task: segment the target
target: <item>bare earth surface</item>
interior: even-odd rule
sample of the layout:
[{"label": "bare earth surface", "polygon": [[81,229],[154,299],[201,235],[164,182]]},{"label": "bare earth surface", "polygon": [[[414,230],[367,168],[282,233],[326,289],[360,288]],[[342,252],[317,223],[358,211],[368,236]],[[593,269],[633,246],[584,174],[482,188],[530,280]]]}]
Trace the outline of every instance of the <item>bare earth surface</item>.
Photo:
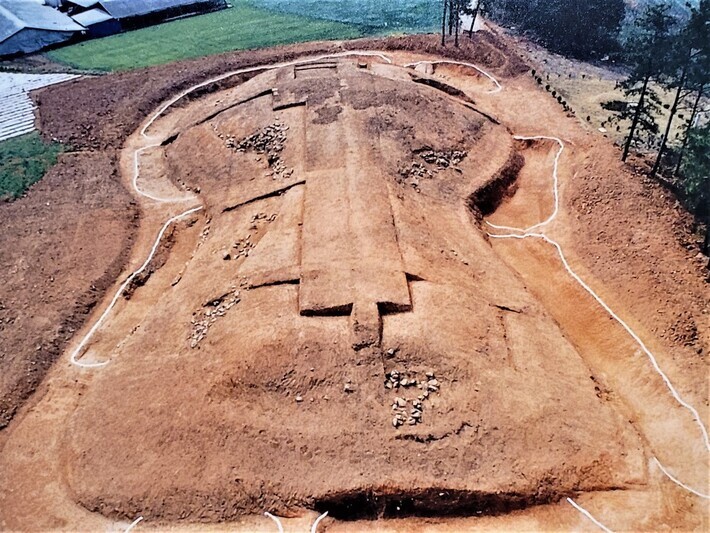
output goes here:
[{"label": "bare earth surface", "polygon": [[[203,87],[150,121],[160,103],[189,86],[231,70],[340,50],[317,44],[150,69],[139,76],[133,73],[75,82],[71,101],[62,87],[44,91],[38,97],[44,131],[107,158],[102,176],[113,176],[116,193],[82,180],[87,191],[116,202],[91,219],[92,203],[80,196],[67,196],[74,211],[53,210],[53,230],[67,232],[58,221],[85,221],[92,228],[78,244],[65,246],[54,262],[66,265],[79,247],[109,263],[77,261],[78,271],[45,297],[56,310],[89,280],[103,273],[108,296],[74,338],[37,393],[0,435],[0,526],[7,530],[120,529],[142,515],[141,528],[274,530],[264,511],[283,516],[287,529],[306,530],[319,513],[329,513],[320,530],[594,530],[594,523],[566,500],[571,497],[612,530],[707,530],[708,500],[687,489],[708,494],[708,452],[700,427],[708,424],[709,290],[686,229],[685,217],[666,193],[622,166],[611,143],[588,132],[533,83],[512,51],[488,33],[453,54],[491,72],[500,85],[472,66],[411,63],[437,59],[435,40],[426,37],[347,43],[350,48],[381,50],[382,56],[336,57],[239,75]],[[516,135],[560,138],[559,211],[541,231],[559,243],[571,267],[647,345],[681,397],[699,411],[699,420],[677,401],[641,346],[568,274],[553,246],[539,239],[497,239],[491,224],[527,229],[555,213],[552,171],[559,146],[553,139],[522,140]],[[156,253],[92,336],[85,337],[124,279],[144,262],[155,242]],[[18,350],[62,318],[59,312],[27,330],[5,328]],[[144,212],[126,273],[117,276],[135,216],[129,190]],[[9,270],[16,303],[44,270]],[[29,358],[18,351],[0,360],[17,374]],[[202,208],[172,223],[157,244],[156,235],[166,220],[194,206]],[[76,105],[75,120],[59,121],[59,101]],[[11,207],[41,201],[41,188]],[[27,317],[40,311],[34,298],[24,303]],[[102,121],[89,122],[95,106],[105,105]],[[134,183],[134,156],[140,148],[140,175]],[[118,164],[103,155],[122,147]]]}]

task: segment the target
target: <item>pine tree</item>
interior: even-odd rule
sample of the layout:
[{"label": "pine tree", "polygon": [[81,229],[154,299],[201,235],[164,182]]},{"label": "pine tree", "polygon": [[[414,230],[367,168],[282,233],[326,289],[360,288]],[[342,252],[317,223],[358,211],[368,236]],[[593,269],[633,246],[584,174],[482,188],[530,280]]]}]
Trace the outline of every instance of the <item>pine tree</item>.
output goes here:
[{"label": "pine tree", "polygon": [[658,133],[659,127],[656,120],[661,108],[661,101],[651,82],[657,81],[667,67],[676,21],[669,13],[669,7],[666,3],[648,6],[642,16],[637,19],[634,32],[626,44],[628,61],[632,66],[632,71],[629,77],[620,84],[627,99],[637,99],[637,104],[626,108],[616,119],[631,119],[631,126],[623,150],[622,160],[626,161],[632,146],[640,132],[652,134]]},{"label": "pine tree", "polygon": [[[656,174],[660,169],[667,145],[673,121],[684,98],[696,90],[698,95],[702,95],[709,80],[710,74],[710,0],[702,0],[700,7],[692,9],[691,16],[683,30],[678,34],[670,54],[666,76],[668,88],[676,91],[652,173]],[[697,112],[700,99],[696,99],[693,109],[691,120],[691,125]]]},{"label": "pine tree", "polygon": [[688,142],[689,134],[695,124],[702,100],[710,88],[710,0],[701,0],[698,8],[692,12],[687,29],[690,45],[694,52],[694,57],[688,69],[686,86],[691,100],[689,121],[687,121],[682,144],[679,151],[678,158],[674,174],[678,175],[681,169],[685,152]]},{"label": "pine tree", "polygon": [[710,124],[690,132],[687,145],[687,156],[683,164],[683,184],[690,206],[700,218],[704,218],[706,222],[706,235],[703,249],[704,253],[710,255]]}]

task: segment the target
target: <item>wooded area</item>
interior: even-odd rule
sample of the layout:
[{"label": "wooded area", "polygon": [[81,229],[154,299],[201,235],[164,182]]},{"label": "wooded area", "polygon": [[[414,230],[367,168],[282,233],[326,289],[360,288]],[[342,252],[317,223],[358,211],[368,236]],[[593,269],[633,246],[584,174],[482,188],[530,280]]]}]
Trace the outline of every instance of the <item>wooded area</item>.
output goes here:
[{"label": "wooded area", "polygon": [[[551,51],[582,59],[599,59],[612,54],[617,61],[628,68],[628,76],[619,85],[625,98],[612,122],[631,124],[622,149],[622,160],[626,161],[632,149],[653,153],[652,175],[660,176],[673,185],[685,203],[707,226],[703,252],[710,254],[710,126],[699,123],[701,114],[706,112],[708,86],[710,82],[710,0],[701,0],[697,6],[687,4],[687,14],[679,13],[676,5],[669,2],[652,3],[629,13],[624,0],[590,0],[586,2],[572,2],[568,0],[443,0],[441,40],[443,46],[453,37],[453,45],[458,47],[462,16],[472,15],[469,35],[473,30],[476,18],[480,12],[512,29],[523,32],[540,41]],[[683,120],[681,136],[676,139],[670,139],[674,120]],[[671,94],[671,103],[663,103],[662,92]],[[624,22],[627,26],[621,37],[621,29]]]}]

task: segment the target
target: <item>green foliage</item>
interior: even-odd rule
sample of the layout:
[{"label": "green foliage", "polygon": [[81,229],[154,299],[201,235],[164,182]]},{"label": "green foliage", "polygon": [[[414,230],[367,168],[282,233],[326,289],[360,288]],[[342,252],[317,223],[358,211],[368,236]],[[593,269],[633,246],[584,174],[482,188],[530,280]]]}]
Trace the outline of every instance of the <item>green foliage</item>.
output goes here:
[{"label": "green foliage", "polygon": [[18,198],[33,184],[41,179],[50,167],[56,163],[57,155],[65,149],[60,143],[47,143],[42,140],[37,132],[0,142],[0,197]]},{"label": "green foliage", "polygon": [[655,4],[648,7],[640,17],[636,19],[634,30],[626,43],[626,61],[631,67],[630,75],[620,84],[627,101],[636,101],[635,106],[627,106],[612,121],[631,120],[631,126],[624,149],[622,159],[626,160],[632,145],[645,135],[642,139],[648,146],[659,129],[657,118],[661,112],[661,101],[652,82],[663,82],[673,55],[674,44],[677,37],[677,19],[669,15],[669,4]]},{"label": "green foliage", "polygon": [[100,39],[90,40],[47,53],[51,59],[81,69],[103,71],[118,71],[156,65],[182,59],[193,58],[235,50],[261,48],[298,42],[357,38],[365,34],[364,29],[358,26],[294,15],[278,13],[254,6],[244,0],[233,0],[234,7],[222,11],[173,21],[163,24]]},{"label": "green foliage", "polygon": [[559,0],[498,0],[490,3],[489,10],[494,18],[506,25],[512,25],[531,33],[542,41],[552,51],[580,58],[600,57],[618,50],[617,37],[625,16],[626,5],[624,0],[589,0],[581,1]]},{"label": "green foliage", "polygon": [[700,128],[690,131],[683,166],[683,184],[691,209],[701,215],[710,216],[710,124]]},{"label": "green foliage", "polygon": [[254,5],[276,11],[364,26],[377,32],[417,33],[437,31],[441,23],[441,0],[250,0]]}]

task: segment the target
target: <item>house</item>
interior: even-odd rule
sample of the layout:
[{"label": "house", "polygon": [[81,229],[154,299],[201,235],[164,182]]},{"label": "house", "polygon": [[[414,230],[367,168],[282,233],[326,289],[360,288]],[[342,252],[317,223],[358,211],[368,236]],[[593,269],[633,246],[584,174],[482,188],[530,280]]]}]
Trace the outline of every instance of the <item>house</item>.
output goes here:
[{"label": "house", "polygon": [[70,16],[74,21],[86,28],[86,35],[91,38],[102,37],[121,32],[121,23],[105,11],[99,7],[79,12],[79,13]]},{"label": "house", "polygon": [[49,6],[28,0],[0,0],[0,57],[5,57],[34,52],[68,40],[86,29],[66,15]]}]

